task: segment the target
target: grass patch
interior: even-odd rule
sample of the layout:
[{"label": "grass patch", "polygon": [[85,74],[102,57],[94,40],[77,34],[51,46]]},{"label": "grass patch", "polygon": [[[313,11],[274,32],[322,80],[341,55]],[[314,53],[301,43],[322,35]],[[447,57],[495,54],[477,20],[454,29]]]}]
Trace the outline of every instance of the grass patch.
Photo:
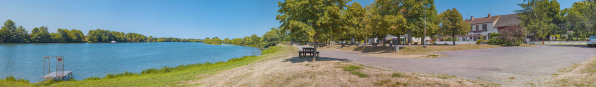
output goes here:
[{"label": "grass patch", "polygon": [[357,75],[362,78],[369,77],[369,76],[370,75],[366,74],[356,71],[352,71],[351,73],[355,75]]},{"label": "grass patch", "polygon": [[353,65],[349,65],[342,68],[344,69],[342,70],[347,71],[352,71],[362,69],[364,68],[357,66]]},{"label": "grass patch", "polygon": [[571,65],[569,69],[563,70],[558,70],[560,71],[564,71],[565,75],[557,75],[559,76],[563,76],[565,77],[555,79],[555,80],[547,82],[547,85],[558,86],[563,86],[567,87],[571,86],[584,87],[596,87],[596,57],[592,57],[594,58],[582,64],[575,64]]},{"label": "grass patch", "polygon": [[34,86],[35,84],[30,83],[29,80],[27,80],[20,78],[15,78],[12,76],[8,76],[10,77],[6,77],[5,79],[0,79],[0,87],[13,87],[28,86]]},{"label": "grass patch", "polygon": [[442,75],[438,75],[440,76],[435,76],[442,79],[456,78],[456,76]]},{"label": "grass patch", "polygon": [[[249,64],[255,62],[264,58],[268,56],[276,56],[274,55],[268,55],[266,56],[246,56],[244,57],[231,59],[225,62],[222,61],[214,63],[206,62],[208,63],[202,63],[183,65],[178,66],[174,67],[169,67],[165,66],[159,69],[153,68],[144,70],[140,73],[125,72],[117,74],[107,74],[104,78],[96,77],[92,77],[79,81],[68,81],[56,82],[48,86],[66,87],[75,86],[108,86],[112,87],[133,86],[180,86],[181,81],[195,80],[203,77],[195,77],[196,75],[205,74],[209,74],[216,73],[220,71],[231,69]],[[269,54],[281,51],[284,49],[290,51],[289,47],[281,47],[275,46],[270,48],[263,51],[263,54]]]},{"label": "grass patch", "polygon": [[398,73],[394,73],[390,76],[395,77],[402,77],[402,75]]},{"label": "grass patch", "polygon": [[426,56],[432,58],[440,56],[435,54],[429,54],[431,55]]},{"label": "grass patch", "polygon": [[515,77],[509,77],[509,79],[515,79]]}]

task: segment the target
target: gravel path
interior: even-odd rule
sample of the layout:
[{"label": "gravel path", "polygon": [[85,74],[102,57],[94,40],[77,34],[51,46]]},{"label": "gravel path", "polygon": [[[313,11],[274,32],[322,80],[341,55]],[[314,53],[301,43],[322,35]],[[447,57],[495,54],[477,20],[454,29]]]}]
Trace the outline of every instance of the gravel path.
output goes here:
[{"label": "gravel path", "polygon": [[588,48],[585,46],[540,46],[538,47],[505,47],[486,49],[465,50],[445,52],[436,52],[440,54],[449,55],[448,57],[427,59],[403,59],[387,58],[367,57],[357,56],[360,55],[364,55],[367,53],[360,53],[340,51],[320,51],[320,57],[324,57],[342,59],[346,59],[349,61],[366,65],[398,71],[409,72],[416,72],[442,74],[454,75],[460,77],[471,79],[476,79],[492,81],[498,83],[508,85],[522,85],[526,84],[537,83],[542,80],[549,78],[552,74],[556,74],[558,70],[571,65],[574,63],[579,63],[587,60],[596,55],[596,48]]}]

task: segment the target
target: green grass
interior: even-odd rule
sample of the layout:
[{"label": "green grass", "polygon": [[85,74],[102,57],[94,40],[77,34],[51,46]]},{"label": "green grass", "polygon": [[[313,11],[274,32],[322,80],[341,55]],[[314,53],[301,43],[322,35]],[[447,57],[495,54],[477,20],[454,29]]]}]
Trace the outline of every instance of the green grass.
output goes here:
[{"label": "green grass", "polygon": [[26,86],[34,86],[34,84],[29,83],[29,81],[28,80],[15,78],[12,76],[8,76],[10,77],[6,77],[6,79],[0,79],[0,87],[11,87]]},{"label": "green grass", "polygon": [[402,75],[398,73],[394,73],[393,72],[392,77],[402,77]]},{"label": "green grass", "polygon": [[442,79],[457,78],[455,76],[443,75],[438,75],[440,76],[435,76]]},{"label": "green grass", "polygon": [[356,71],[352,71],[351,73],[355,75],[357,75],[362,78],[369,77],[369,75]]},{"label": "green grass", "polygon": [[[117,87],[138,86],[142,87],[151,86],[184,86],[184,83],[180,81],[185,81],[201,79],[200,74],[213,74],[225,70],[231,69],[249,64],[257,61],[269,56],[275,56],[273,55],[267,55],[265,56],[246,56],[244,57],[231,59],[225,62],[222,61],[214,63],[200,63],[194,64],[182,65],[175,67],[169,67],[165,66],[159,69],[153,68],[144,70],[140,73],[125,72],[117,74],[109,74],[102,78],[98,77],[93,77],[87,78],[83,80],[77,81],[52,81],[43,86],[69,87],[91,86],[112,87]],[[266,49],[262,52],[269,54],[281,51],[287,47],[278,47],[276,46],[269,49]],[[33,86],[35,85],[30,83],[16,84],[11,84],[16,82],[11,82],[8,86]],[[5,85],[6,81],[0,81],[0,87],[6,87]]]},{"label": "green grass", "polygon": [[343,67],[344,71],[352,71],[362,69],[362,67],[357,66],[353,65],[350,65]]}]

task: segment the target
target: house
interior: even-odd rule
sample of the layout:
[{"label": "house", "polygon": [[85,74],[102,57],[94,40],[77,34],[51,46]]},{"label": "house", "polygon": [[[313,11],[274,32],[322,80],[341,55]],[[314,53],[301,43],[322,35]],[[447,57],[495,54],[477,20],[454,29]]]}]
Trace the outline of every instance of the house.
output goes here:
[{"label": "house", "polygon": [[[519,24],[520,22],[519,17],[517,14],[499,15],[495,16],[491,16],[489,13],[487,17],[475,18],[472,15],[470,19],[463,20],[469,23],[471,31],[468,34],[464,35],[456,35],[455,37],[459,39],[459,41],[476,41],[482,38],[482,39],[487,40],[489,39],[490,34],[495,33],[499,33],[499,31],[508,27],[515,26]],[[445,36],[448,37],[452,37],[450,36]]]}]

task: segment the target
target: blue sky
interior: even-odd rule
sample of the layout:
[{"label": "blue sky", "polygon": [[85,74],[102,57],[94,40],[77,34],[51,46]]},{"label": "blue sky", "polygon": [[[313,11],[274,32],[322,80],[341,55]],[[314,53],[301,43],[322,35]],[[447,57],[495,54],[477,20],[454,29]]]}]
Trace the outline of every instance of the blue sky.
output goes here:
[{"label": "blue sky", "polygon": [[[81,30],[87,35],[88,30],[101,29],[116,31],[138,33],[148,36],[161,37],[201,38],[217,36],[221,38],[229,37],[232,38],[238,38],[255,34],[260,36],[274,27],[279,27],[280,23],[275,18],[278,9],[277,0],[189,0],[187,1],[179,0],[80,0],[3,0],[0,6],[0,22],[9,19],[15,21],[17,26],[22,26],[30,31],[35,27],[43,26],[47,26],[50,32],[56,32],[57,28],[76,29]],[[481,17],[486,17],[489,12],[489,7],[492,7],[492,15],[514,14],[513,10],[517,10],[522,9],[516,5],[523,2],[523,0],[435,0],[437,10],[441,12],[448,9],[456,8],[466,19],[470,16]],[[575,0],[559,0],[562,9],[570,7]],[[353,2],[358,2],[364,5],[369,5],[375,0],[353,0]]]}]

